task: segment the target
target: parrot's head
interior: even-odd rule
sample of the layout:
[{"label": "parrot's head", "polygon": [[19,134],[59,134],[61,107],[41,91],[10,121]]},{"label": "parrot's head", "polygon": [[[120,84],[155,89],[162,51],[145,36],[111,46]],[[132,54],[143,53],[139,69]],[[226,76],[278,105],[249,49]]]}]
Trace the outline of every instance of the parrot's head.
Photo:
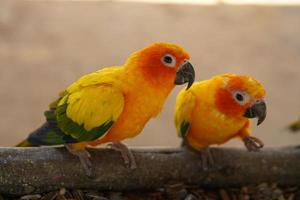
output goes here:
[{"label": "parrot's head", "polygon": [[[195,74],[194,69],[189,60],[189,54],[181,47],[175,44],[170,43],[158,42],[144,48],[132,54],[129,58],[127,62],[127,66],[131,65],[135,67],[135,70],[142,72],[143,79],[152,83],[160,87],[163,86],[169,86],[180,85],[188,83],[187,90],[193,83],[195,78]],[[134,66],[131,62],[135,62]]]},{"label": "parrot's head", "polygon": [[242,116],[248,118],[258,118],[257,125],[261,124],[264,120],[266,116],[266,105],[264,101],[265,91],[264,87],[258,81],[251,77],[247,76],[243,76],[232,74],[225,74],[219,77],[220,81],[218,85],[215,98],[215,102],[219,110],[223,113],[229,115],[238,116],[238,117]]}]

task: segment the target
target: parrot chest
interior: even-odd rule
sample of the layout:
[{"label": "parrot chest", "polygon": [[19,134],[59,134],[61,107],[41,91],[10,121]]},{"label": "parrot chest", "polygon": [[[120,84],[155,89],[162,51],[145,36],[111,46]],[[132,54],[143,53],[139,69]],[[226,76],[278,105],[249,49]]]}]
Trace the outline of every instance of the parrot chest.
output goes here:
[{"label": "parrot chest", "polygon": [[241,117],[233,117],[227,116],[219,112],[216,108],[209,104],[203,103],[201,106],[200,104],[196,110],[195,108],[193,119],[191,126],[190,132],[188,136],[195,142],[197,146],[202,147],[208,146],[214,144],[220,144],[224,143],[233,137],[237,135],[237,134],[244,126],[248,119]]},{"label": "parrot chest", "polygon": [[107,138],[112,138],[108,140],[121,140],[133,137],[140,133],[149,119],[156,116],[160,111],[164,103],[167,96],[156,91],[148,89],[149,90],[135,90],[135,92],[128,92],[125,96],[125,102],[124,109],[122,113],[118,119],[114,124],[107,135]]}]

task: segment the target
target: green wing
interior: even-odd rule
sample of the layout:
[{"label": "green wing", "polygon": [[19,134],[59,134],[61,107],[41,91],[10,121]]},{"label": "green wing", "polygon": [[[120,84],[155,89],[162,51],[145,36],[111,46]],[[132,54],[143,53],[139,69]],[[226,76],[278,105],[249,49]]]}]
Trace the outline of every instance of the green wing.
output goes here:
[{"label": "green wing", "polygon": [[109,129],[118,118],[121,113],[122,113],[124,105],[124,97],[120,90],[116,88],[109,84],[99,84],[86,87],[82,88],[71,93],[67,93],[64,97],[62,97],[56,107],[55,112],[55,117],[58,127],[65,133],[71,136],[79,141],[90,141],[101,138],[106,134]]}]

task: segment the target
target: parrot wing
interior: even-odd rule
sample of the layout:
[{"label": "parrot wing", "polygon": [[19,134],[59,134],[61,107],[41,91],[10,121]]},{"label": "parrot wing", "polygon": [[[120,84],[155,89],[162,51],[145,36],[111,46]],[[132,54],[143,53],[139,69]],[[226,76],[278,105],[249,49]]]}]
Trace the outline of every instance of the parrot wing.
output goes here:
[{"label": "parrot wing", "polygon": [[58,145],[56,144],[77,143],[83,141],[91,141],[102,137],[105,135],[122,112],[124,105],[124,97],[115,80],[120,80],[119,73],[115,73],[121,68],[117,67],[106,68],[84,76],[72,84],[68,89],[61,92],[58,99],[53,102],[49,105],[49,110],[44,113],[47,120],[42,126],[30,134],[27,139],[19,144],[20,146]]},{"label": "parrot wing", "polygon": [[196,98],[194,94],[188,90],[189,91],[182,91],[178,96],[176,101],[175,114],[175,123],[178,135],[183,138],[188,134],[188,131],[190,127],[190,123],[193,109],[195,105],[196,101]]},{"label": "parrot wing", "polygon": [[57,125],[64,133],[71,136],[78,141],[91,141],[103,137],[118,118],[122,112],[124,107],[124,96],[120,89],[108,83],[100,83],[97,84],[80,87],[74,90],[67,90],[67,94],[61,98],[57,105],[56,104],[55,115]]},{"label": "parrot wing", "polygon": [[57,106],[61,99],[70,93],[73,93],[85,87],[91,86],[103,83],[111,84],[117,80],[121,78],[115,75],[118,73],[114,73],[121,69],[117,66],[112,66],[114,67],[104,68],[99,70],[83,76],[78,80],[69,86],[67,90],[64,90],[59,93],[59,97],[55,101],[51,102],[49,106],[50,110],[55,110]]}]

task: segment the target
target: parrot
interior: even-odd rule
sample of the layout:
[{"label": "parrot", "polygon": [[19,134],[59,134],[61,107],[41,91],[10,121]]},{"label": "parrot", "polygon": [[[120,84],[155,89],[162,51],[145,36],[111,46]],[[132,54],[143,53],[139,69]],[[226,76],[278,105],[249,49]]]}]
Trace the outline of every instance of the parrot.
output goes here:
[{"label": "parrot", "polygon": [[58,145],[64,145],[70,152],[78,157],[87,175],[91,175],[92,164],[90,159],[91,157],[89,153],[86,149],[87,146],[96,146],[105,143],[109,143],[112,149],[120,151],[126,165],[132,169],[136,168],[135,160],[131,152],[122,141],[126,139],[135,137],[140,133],[147,122],[152,118],[156,117],[161,110],[168,95],[176,85],[181,85],[188,83],[187,89],[193,84],[195,77],[195,72],[193,66],[189,61],[190,57],[186,50],[180,46],[176,44],[164,42],[156,42],[131,54],[124,64],[120,66],[105,67],[99,70],[83,76],[73,83],[59,94],[58,98],[50,104],[48,108],[44,113],[46,119],[44,124],[33,132],[24,140],[16,146],[21,147],[41,146]]},{"label": "parrot", "polygon": [[252,77],[248,76],[227,73],[227,74],[218,75],[214,76],[210,79],[194,83],[189,90],[181,90],[177,96],[174,111],[174,120],[178,136],[182,138],[183,146],[191,150],[201,153],[202,164],[203,169],[207,169],[214,164],[214,160],[209,150],[209,145],[219,145],[224,143],[233,138],[241,138],[248,151],[257,151],[263,147],[264,143],[258,138],[251,136],[250,121],[251,118],[258,118],[257,125],[261,124],[266,119],[266,104],[264,100],[265,94],[265,90],[262,84]]}]

